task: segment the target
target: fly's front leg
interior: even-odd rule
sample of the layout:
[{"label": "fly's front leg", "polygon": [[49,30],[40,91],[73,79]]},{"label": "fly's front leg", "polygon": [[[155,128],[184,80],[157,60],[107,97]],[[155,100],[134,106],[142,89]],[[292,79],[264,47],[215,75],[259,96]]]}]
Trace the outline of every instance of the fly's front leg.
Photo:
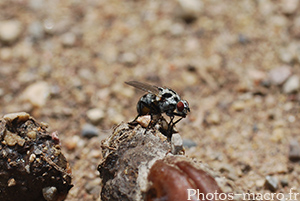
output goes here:
[{"label": "fly's front leg", "polygon": [[173,123],[174,116],[170,117],[170,119],[171,119],[168,125],[168,133],[167,131],[168,135],[169,136],[167,136],[170,141],[173,133],[173,129],[175,125],[176,124],[181,120],[184,118],[182,117],[174,122]]}]

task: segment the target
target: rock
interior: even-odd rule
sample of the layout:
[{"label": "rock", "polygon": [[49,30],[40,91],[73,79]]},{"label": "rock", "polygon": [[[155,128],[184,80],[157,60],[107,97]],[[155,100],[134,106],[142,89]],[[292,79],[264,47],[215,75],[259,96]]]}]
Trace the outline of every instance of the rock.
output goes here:
[{"label": "rock", "polygon": [[271,138],[272,141],[275,142],[281,142],[283,140],[285,132],[284,128],[282,128],[278,127],[280,128],[275,128],[272,133]]},{"label": "rock", "polygon": [[85,124],[82,129],[81,134],[83,137],[90,138],[95,137],[99,135],[99,129],[96,127],[90,124]]},{"label": "rock", "polygon": [[300,161],[300,147],[299,143],[295,140],[291,140],[289,146],[289,160],[294,162],[299,161]]},{"label": "rock", "polygon": [[184,32],[185,30],[183,25],[179,23],[177,23],[173,24],[170,28],[170,33],[174,36],[181,36]]},{"label": "rock", "polygon": [[69,138],[65,140],[64,145],[67,149],[71,151],[78,147],[78,145],[80,141],[80,137],[77,135],[70,137]]},{"label": "rock", "polygon": [[281,5],[280,3],[281,9],[281,10],[284,14],[289,15],[293,14],[297,11],[299,4],[299,0],[281,0]]},{"label": "rock", "polygon": [[247,71],[247,73],[250,79],[256,84],[258,84],[264,81],[265,79],[266,81],[267,76],[265,72],[259,70],[251,69]]},{"label": "rock", "polygon": [[284,187],[285,187],[289,185],[288,179],[283,178],[283,179],[280,180],[280,182],[283,188]]},{"label": "rock", "polygon": [[244,101],[237,101],[232,104],[232,109],[236,111],[240,111],[244,110],[244,109],[246,106]]},{"label": "rock", "polygon": [[94,124],[96,124],[100,122],[105,116],[105,114],[103,110],[99,108],[94,108],[87,111],[87,116],[90,121]]},{"label": "rock", "polygon": [[120,57],[120,62],[127,66],[134,66],[136,63],[137,65],[138,59],[137,55],[131,52],[127,52],[123,53]]},{"label": "rock", "polygon": [[271,190],[269,191],[275,192],[278,188],[278,179],[275,177],[271,176],[267,175],[269,176],[266,176],[265,181],[265,185],[264,183],[265,188]]},{"label": "rock", "polygon": [[45,105],[49,96],[50,92],[50,88],[47,82],[43,81],[40,81],[33,84],[32,84],[26,88],[22,95],[23,100],[27,101],[33,105],[31,106],[37,107],[41,107]]},{"label": "rock", "polygon": [[180,155],[184,154],[183,143],[181,136],[178,134],[173,134],[171,140],[171,153],[175,155]]},{"label": "rock", "polygon": [[207,124],[212,125],[216,125],[220,123],[221,119],[219,114],[215,112],[214,112],[210,114],[209,114],[206,118],[205,120]]},{"label": "rock", "polygon": [[291,93],[296,92],[299,90],[300,86],[300,80],[298,76],[296,75],[291,76],[284,84],[283,87],[283,92],[287,94]]},{"label": "rock", "polygon": [[291,52],[289,48],[285,48],[279,51],[279,56],[282,62],[289,64],[293,62],[294,58],[294,52]]},{"label": "rock", "polygon": [[28,32],[31,38],[34,40],[42,39],[44,36],[44,30],[43,25],[42,23],[38,21],[35,21],[31,23],[28,28]]},{"label": "rock", "polygon": [[8,21],[1,21],[0,24],[0,39],[3,43],[8,44],[10,44],[14,42],[20,37],[22,30],[22,25],[20,21],[14,20],[10,20]]},{"label": "rock", "polygon": [[75,45],[76,41],[76,35],[74,33],[68,32],[70,33],[66,33],[61,36],[61,41],[63,45],[63,46],[68,47],[73,47]]},{"label": "rock", "polygon": [[177,0],[178,4],[176,11],[177,16],[186,21],[186,22],[190,22],[193,21],[198,18],[198,17],[202,10],[203,5],[201,0]]},{"label": "rock", "polygon": [[278,67],[273,69],[269,72],[269,77],[272,84],[276,85],[280,85],[284,83],[290,76],[292,74],[291,69],[291,67],[287,66],[280,66],[282,67]]},{"label": "rock", "polygon": [[51,187],[46,187],[42,189],[43,197],[46,199],[44,200],[51,201],[56,201],[57,199],[57,188],[53,186]]},{"label": "rock", "polygon": [[197,144],[195,141],[188,139],[183,139],[183,147],[188,148],[194,147],[198,145]]}]

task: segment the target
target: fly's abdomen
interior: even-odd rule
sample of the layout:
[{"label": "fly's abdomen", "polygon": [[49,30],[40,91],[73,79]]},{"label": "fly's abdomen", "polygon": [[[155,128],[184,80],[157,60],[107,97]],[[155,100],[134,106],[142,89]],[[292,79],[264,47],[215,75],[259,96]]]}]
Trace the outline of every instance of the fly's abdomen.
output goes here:
[{"label": "fly's abdomen", "polygon": [[137,111],[139,115],[156,114],[160,113],[160,110],[157,104],[156,97],[154,94],[149,93],[141,97],[137,105]]}]

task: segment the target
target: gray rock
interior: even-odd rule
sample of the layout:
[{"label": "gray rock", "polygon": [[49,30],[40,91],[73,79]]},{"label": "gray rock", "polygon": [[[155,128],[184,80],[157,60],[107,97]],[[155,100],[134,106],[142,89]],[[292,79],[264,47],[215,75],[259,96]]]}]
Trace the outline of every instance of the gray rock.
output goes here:
[{"label": "gray rock", "polygon": [[22,25],[20,21],[14,20],[9,20],[7,21],[1,21],[0,24],[0,39],[2,42],[6,44],[10,44],[14,42],[20,37],[22,30]]},{"label": "gray rock", "polygon": [[280,85],[284,83],[291,75],[292,74],[291,69],[291,67],[287,66],[280,66],[282,67],[278,67],[273,69],[269,72],[269,77],[272,84],[276,85]]},{"label": "gray rock", "polygon": [[299,161],[300,161],[300,147],[299,143],[295,140],[291,140],[289,144],[289,160],[294,162]]},{"label": "gray rock", "polygon": [[272,176],[268,176],[270,175],[266,176],[265,181],[265,185],[264,183],[265,188],[271,190],[269,191],[275,192],[278,188],[278,183],[279,183],[277,178]]},{"label": "gray rock", "polygon": [[44,31],[43,24],[38,21],[35,21],[31,23],[28,28],[28,32],[30,36],[30,38],[32,38],[34,40],[42,39],[44,36]]},{"label": "gray rock", "polygon": [[95,137],[99,135],[99,129],[96,127],[90,124],[86,124],[84,125],[83,126],[81,131],[81,135],[84,137],[89,138]]},{"label": "gray rock", "polygon": [[183,139],[183,145],[185,148],[189,148],[197,146],[197,143],[192,140],[188,139]]},{"label": "gray rock", "polygon": [[283,86],[283,92],[289,94],[287,93],[292,93],[298,91],[300,87],[300,80],[298,76],[296,75],[291,76],[288,80],[287,80]]}]

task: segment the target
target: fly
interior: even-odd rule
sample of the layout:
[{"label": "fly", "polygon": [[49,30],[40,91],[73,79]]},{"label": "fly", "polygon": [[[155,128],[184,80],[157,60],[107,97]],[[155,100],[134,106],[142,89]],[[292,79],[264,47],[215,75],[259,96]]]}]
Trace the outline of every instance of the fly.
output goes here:
[{"label": "fly", "polygon": [[[134,122],[139,117],[145,115],[151,115],[151,122],[154,116],[162,116],[163,113],[170,117],[170,121],[168,124],[168,130],[166,134],[169,139],[171,139],[173,133],[173,129],[174,125],[178,123],[182,118],[185,118],[190,110],[188,102],[186,100],[182,100],[176,92],[171,89],[167,88],[159,87],[136,81],[130,81],[125,83],[143,91],[148,92],[148,93],[141,97],[137,104],[137,108],[138,116],[132,121]],[[175,116],[181,117],[173,123],[173,121]],[[146,127],[148,128],[150,124]]]}]

